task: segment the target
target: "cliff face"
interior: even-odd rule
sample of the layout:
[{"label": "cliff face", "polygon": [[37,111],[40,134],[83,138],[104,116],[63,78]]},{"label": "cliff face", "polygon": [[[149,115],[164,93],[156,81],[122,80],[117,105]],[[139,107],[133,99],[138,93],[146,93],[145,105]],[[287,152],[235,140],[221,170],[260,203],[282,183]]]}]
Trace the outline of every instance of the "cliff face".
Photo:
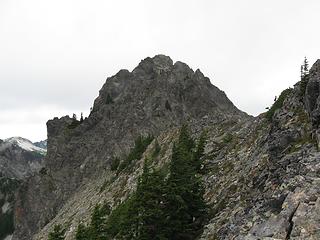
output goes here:
[{"label": "cliff face", "polygon": [[[170,58],[162,55],[158,55],[153,58],[145,58],[132,72],[122,70],[112,77],[108,79],[100,91],[89,117],[84,120],[81,124],[68,117],[56,118],[47,122],[48,132],[48,149],[45,168],[40,174],[30,178],[20,189],[15,210],[15,220],[16,228],[14,239],[29,239],[49,223],[52,219],[63,211],[68,212],[64,207],[74,200],[76,205],[77,196],[82,193],[87,197],[86,192],[91,184],[95,186],[101,179],[102,173],[111,175],[109,168],[112,157],[125,154],[137,136],[149,134],[159,136],[165,132],[168,134],[183,123],[188,122],[193,129],[197,131],[210,124],[215,125],[232,118],[235,123],[250,118],[236,108],[221,90],[211,84],[209,80],[198,70],[194,72],[186,64],[179,62],[173,63]],[[90,209],[86,209],[86,215],[90,214]]]},{"label": "cliff face", "polygon": [[198,136],[201,130],[206,129],[208,138],[205,148],[204,165],[205,198],[210,210],[210,220],[205,227],[200,239],[271,239],[319,239],[319,220],[320,198],[319,177],[320,169],[318,148],[320,141],[319,121],[320,89],[320,61],[318,60],[311,69],[306,82],[298,82],[293,89],[285,90],[281,95],[270,112],[254,118],[248,116],[236,108],[219,89],[211,85],[208,79],[198,70],[194,72],[185,64],[178,62],[173,64],[171,58],[161,55],[145,59],[131,72],[123,70],[107,80],[101,90],[90,115],[83,123],[76,122],[68,117],[57,118],[48,122],[48,152],[45,169],[38,175],[31,177],[20,190],[15,210],[16,231],[13,239],[45,239],[55,224],[62,224],[66,229],[66,239],[74,239],[76,228],[80,222],[87,223],[95,205],[106,201],[110,203],[113,209],[136,189],[137,178],[141,172],[144,159],[150,157],[155,148],[156,140],[152,142],[139,160],[133,163],[130,170],[117,173],[110,170],[110,163],[114,156],[121,156],[126,153],[136,137],[140,134],[153,134],[161,148],[161,153],[154,160],[153,165],[158,168],[166,166],[170,160],[172,146],[177,137],[177,130],[182,123],[188,122],[194,136]]}]

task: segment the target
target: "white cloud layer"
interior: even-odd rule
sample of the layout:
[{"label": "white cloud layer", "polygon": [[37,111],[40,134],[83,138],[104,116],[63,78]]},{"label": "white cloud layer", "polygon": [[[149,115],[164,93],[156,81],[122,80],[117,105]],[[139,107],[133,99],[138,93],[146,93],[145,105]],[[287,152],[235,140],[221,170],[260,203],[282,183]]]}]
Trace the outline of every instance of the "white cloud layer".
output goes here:
[{"label": "white cloud layer", "polygon": [[212,83],[227,93],[230,99],[242,110],[254,115],[258,114],[271,104],[276,95],[299,80],[299,67],[305,55],[313,62],[320,57],[320,34],[319,30],[320,0],[270,0],[266,1],[248,0],[228,0],[224,1],[206,0],[125,0],[97,0],[93,1],[83,0],[0,0],[0,138],[18,135],[37,140],[46,137],[45,121],[49,118],[75,112],[88,111],[106,78],[125,68],[132,70],[143,58],[161,53],[171,56],[174,61],[180,60],[185,62],[195,69],[200,68],[204,74],[210,77]]}]

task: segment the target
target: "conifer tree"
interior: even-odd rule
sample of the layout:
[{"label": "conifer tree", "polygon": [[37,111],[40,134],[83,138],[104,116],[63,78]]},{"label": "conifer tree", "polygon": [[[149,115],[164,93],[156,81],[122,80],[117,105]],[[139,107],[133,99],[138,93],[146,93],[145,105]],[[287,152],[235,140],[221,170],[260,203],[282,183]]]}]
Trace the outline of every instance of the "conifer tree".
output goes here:
[{"label": "conifer tree", "polygon": [[90,233],[89,228],[84,225],[85,224],[80,223],[78,226],[76,233],[76,240],[87,240],[91,239],[90,237]]},{"label": "conifer tree", "polygon": [[197,172],[200,173],[201,169],[201,165],[202,165],[201,159],[204,155],[204,150],[207,139],[207,135],[206,131],[203,131],[200,136],[196,149],[194,155],[194,163],[193,163]]},{"label": "conifer tree", "polygon": [[304,61],[303,69],[305,74],[308,74],[309,72],[309,64],[307,59],[305,56]]},{"label": "conifer tree", "polygon": [[[194,239],[200,232],[206,216],[206,205],[203,198],[204,190],[201,179],[197,175],[198,171],[198,167],[195,163],[194,159],[194,142],[190,135],[186,126],[183,126],[180,131],[179,141],[174,145],[170,167],[170,175],[167,184],[167,190],[165,204],[166,204],[165,213],[168,223],[165,231],[169,239]],[[200,150],[203,147],[199,147]]]},{"label": "conifer tree", "polygon": [[92,240],[100,240],[105,239],[107,234],[106,233],[105,229],[106,217],[109,213],[110,211],[109,207],[107,204],[103,204],[102,206],[99,204],[98,203],[95,207],[91,217],[90,232],[90,236]]},{"label": "conifer tree", "polygon": [[63,229],[61,225],[55,225],[53,231],[49,233],[48,238],[48,240],[64,240],[65,238],[65,229]]},{"label": "conifer tree", "polygon": [[163,204],[164,182],[164,178],[160,172],[151,168],[147,160],[144,165],[143,173],[139,179],[137,188],[136,197],[136,205],[138,209],[139,214],[137,220],[137,230],[136,239],[143,240],[148,240],[150,239],[159,240],[164,238],[163,226],[164,226]]},{"label": "conifer tree", "polygon": [[306,89],[309,78],[309,66],[307,58],[305,56],[303,65],[301,65],[301,78],[300,91],[300,95],[303,101],[303,97],[305,94]]},{"label": "conifer tree", "polygon": [[80,123],[82,123],[84,121],[83,114],[81,111]]}]

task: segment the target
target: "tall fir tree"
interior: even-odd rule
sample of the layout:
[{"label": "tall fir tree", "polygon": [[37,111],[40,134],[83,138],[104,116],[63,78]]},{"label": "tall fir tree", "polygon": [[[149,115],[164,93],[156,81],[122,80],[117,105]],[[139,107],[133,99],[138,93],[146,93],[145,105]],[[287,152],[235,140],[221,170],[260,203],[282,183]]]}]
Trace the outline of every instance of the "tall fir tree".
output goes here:
[{"label": "tall fir tree", "polygon": [[179,141],[174,145],[170,167],[170,175],[168,179],[165,204],[166,204],[165,213],[167,220],[168,218],[166,229],[167,238],[179,240],[195,239],[199,234],[206,217],[206,205],[203,198],[204,190],[201,179],[198,175],[199,166],[195,162],[195,157],[194,150],[195,144],[189,133],[187,126],[183,126],[180,131]]},{"label": "tall fir tree", "polygon": [[158,240],[165,239],[163,231],[164,222],[163,207],[164,182],[164,178],[160,171],[152,169],[148,161],[145,161],[142,175],[139,179],[136,194],[137,197],[136,202],[139,214],[137,220],[137,232],[136,239],[143,240],[147,240],[151,239]]}]

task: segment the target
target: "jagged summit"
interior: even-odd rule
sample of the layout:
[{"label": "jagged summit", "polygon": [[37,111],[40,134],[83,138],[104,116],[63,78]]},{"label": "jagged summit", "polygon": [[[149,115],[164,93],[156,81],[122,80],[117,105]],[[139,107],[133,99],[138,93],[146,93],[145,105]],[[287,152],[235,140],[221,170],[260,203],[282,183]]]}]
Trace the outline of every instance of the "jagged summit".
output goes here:
[{"label": "jagged summit", "polygon": [[172,113],[181,119],[187,116],[192,117],[200,118],[213,112],[217,115],[224,116],[230,115],[246,116],[243,112],[239,111],[227,97],[224,92],[211,84],[209,79],[202,74],[200,70],[193,71],[187,64],[180,62],[173,63],[170,57],[163,55],[157,55],[152,58],[149,57],[141,61],[137,67],[131,72],[126,70],[122,70],[108,79],[100,91],[99,96],[95,101],[93,110],[96,111],[105,107],[108,100],[112,100],[115,105],[131,105],[130,108],[143,104],[145,110],[149,110],[150,114],[153,110],[162,112],[160,114],[165,114],[165,105],[170,106]]}]

